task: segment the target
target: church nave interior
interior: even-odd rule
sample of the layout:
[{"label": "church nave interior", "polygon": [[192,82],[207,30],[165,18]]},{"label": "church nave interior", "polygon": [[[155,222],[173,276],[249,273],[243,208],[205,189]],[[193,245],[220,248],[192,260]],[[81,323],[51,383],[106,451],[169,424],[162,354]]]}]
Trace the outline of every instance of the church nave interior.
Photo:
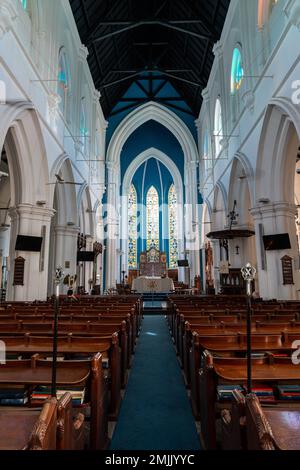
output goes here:
[{"label": "church nave interior", "polygon": [[300,97],[300,61],[298,48],[300,29],[300,0],[0,0],[0,450],[23,459],[21,450],[72,450],[74,457],[97,455],[98,463],[142,465],[153,454],[155,463],[175,467],[179,458],[196,458],[195,464],[205,465],[205,456],[226,456],[230,453],[204,451],[276,451],[267,455],[283,457],[285,451],[300,450]]}]

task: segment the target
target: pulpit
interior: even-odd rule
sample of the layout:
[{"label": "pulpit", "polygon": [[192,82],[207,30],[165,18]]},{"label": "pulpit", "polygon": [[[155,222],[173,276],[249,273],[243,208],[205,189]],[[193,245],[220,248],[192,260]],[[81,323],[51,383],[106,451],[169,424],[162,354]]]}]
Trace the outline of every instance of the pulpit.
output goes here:
[{"label": "pulpit", "polygon": [[167,264],[166,253],[159,250],[153,246],[147,251],[141,252],[140,257],[140,276],[156,277],[159,276],[159,277],[167,274]]}]

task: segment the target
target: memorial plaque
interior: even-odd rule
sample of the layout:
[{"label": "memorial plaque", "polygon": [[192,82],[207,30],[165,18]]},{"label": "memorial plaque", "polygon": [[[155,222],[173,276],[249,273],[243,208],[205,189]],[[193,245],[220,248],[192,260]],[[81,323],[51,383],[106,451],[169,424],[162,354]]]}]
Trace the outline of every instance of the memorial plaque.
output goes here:
[{"label": "memorial plaque", "polygon": [[287,255],[285,255],[285,256],[281,258],[282,267],[283,285],[292,285],[294,284],[293,277],[293,273],[292,258]]},{"label": "memorial plaque", "polygon": [[24,284],[24,274],[25,264],[25,260],[23,257],[19,257],[15,259],[14,266],[14,280],[13,285],[16,286],[23,286]]}]

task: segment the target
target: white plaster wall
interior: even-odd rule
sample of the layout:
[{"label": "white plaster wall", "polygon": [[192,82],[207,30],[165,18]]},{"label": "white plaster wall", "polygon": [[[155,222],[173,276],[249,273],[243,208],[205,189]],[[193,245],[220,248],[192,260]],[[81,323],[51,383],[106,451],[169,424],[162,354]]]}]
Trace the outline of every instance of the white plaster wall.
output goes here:
[{"label": "white plaster wall", "polygon": [[[213,166],[212,175],[202,173],[201,180],[203,196],[213,208],[216,184],[221,185],[227,195],[227,200],[232,205],[232,196],[230,192],[230,178],[233,160],[238,155],[243,155],[248,165],[245,171],[251,195],[251,209],[259,206],[256,186],[258,174],[257,159],[261,151],[260,144],[263,130],[266,125],[266,113],[269,106],[284,103],[281,115],[288,115],[297,130],[299,129],[299,104],[292,103],[292,85],[295,80],[300,80],[300,62],[298,45],[300,38],[300,0],[279,0],[273,10],[269,21],[261,32],[257,26],[257,0],[232,0],[220,41],[215,46],[215,59],[207,87],[203,92],[203,102],[197,121],[200,163],[203,173],[203,146],[204,132],[207,127],[212,138],[211,155]],[[260,283],[261,295],[266,297],[299,298],[299,276],[295,269],[295,284],[292,288],[282,287],[280,264],[274,261],[268,272],[258,272],[258,280],[265,279]],[[241,88],[234,99],[239,101],[239,113],[233,115],[233,97],[230,92],[230,77],[232,52],[237,43],[241,45],[245,77]],[[215,103],[218,95],[221,99],[223,120],[224,146],[219,158],[215,160],[214,137],[214,113]],[[281,215],[274,215],[271,224],[266,222],[265,227],[266,231],[280,227],[285,230],[289,227],[292,233],[293,229],[287,210],[284,222]],[[272,168],[272,155],[270,155],[270,172]],[[256,243],[257,257],[261,256]],[[281,221],[279,225],[275,223],[275,219]],[[212,224],[212,230],[218,228]],[[294,240],[294,233],[289,234]],[[274,199],[269,202],[280,202]],[[202,237],[202,244],[206,241]],[[277,128],[274,132],[280,132]]]},{"label": "white plaster wall", "polygon": [[[52,211],[55,185],[50,183],[55,182],[55,174],[59,172],[67,158],[70,163],[72,180],[84,184],[75,186],[75,206],[77,210],[74,226],[79,226],[80,197],[86,192],[80,191],[83,186],[90,196],[84,198],[84,210],[89,209],[90,224],[86,225],[90,235],[96,239],[96,211],[91,210],[100,203],[104,189],[105,134],[107,125],[99,102],[100,94],[94,86],[87,62],[87,49],[82,45],[68,0],[29,0],[29,11],[23,11],[20,0],[1,0],[0,9],[0,80],[5,83],[7,103],[0,106],[0,114],[6,118],[0,119],[0,145],[4,143],[8,129],[11,125],[9,116],[14,114],[14,109],[22,103],[23,110],[32,109],[37,117],[35,132],[31,132],[29,125],[24,129],[23,138],[29,142],[32,148],[42,148],[44,153],[43,157],[37,152],[31,152],[31,165],[36,181],[35,185],[28,179],[28,190],[23,189],[21,199],[15,203],[31,203],[34,209],[37,200],[46,200],[45,210]],[[63,47],[66,52],[71,71],[71,84],[66,115],[62,115],[59,105],[57,83],[59,50]],[[89,132],[89,142],[85,155],[78,144],[80,112],[80,103],[83,96],[86,104],[87,125]],[[24,295],[24,298],[45,298],[47,291],[48,264],[44,282],[36,288],[27,286],[16,297],[16,289],[10,288],[11,299]],[[39,233],[39,223],[43,220],[36,217],[33,223],[37,223],[36,228],[23,224],[24,230]],[[56,246],[56,253],[64,252],[63,247]],[[39,171],[43,172],[44,180],[39,179]],[[67,224],[67,220],[60,221],[60,227]],[[22,159],[22,147],[17,158]],[[18,116],[18,122],[22,122],[23,116]],[[73,207],[74,201],[66,201]],[[32,276],[29,283],[35,283]],[[39,146],[34,139],[39,139]],[[48,252],[45,259],[48,260]]]}]

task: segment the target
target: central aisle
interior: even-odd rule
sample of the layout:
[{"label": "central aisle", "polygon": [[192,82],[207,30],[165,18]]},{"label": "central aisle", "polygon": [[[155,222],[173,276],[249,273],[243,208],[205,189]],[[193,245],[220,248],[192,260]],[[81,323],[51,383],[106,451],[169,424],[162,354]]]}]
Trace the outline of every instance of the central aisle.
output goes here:
[{"label": "central aisle", "polygon": [[115,450],[196,450],[200,448],[196,427],[180,369],[164,315],[150,315],[144,317],[142,329],[134,358],[131,372],[124,399],[121,408],[119,417],[111,444],[110,449]]}]

